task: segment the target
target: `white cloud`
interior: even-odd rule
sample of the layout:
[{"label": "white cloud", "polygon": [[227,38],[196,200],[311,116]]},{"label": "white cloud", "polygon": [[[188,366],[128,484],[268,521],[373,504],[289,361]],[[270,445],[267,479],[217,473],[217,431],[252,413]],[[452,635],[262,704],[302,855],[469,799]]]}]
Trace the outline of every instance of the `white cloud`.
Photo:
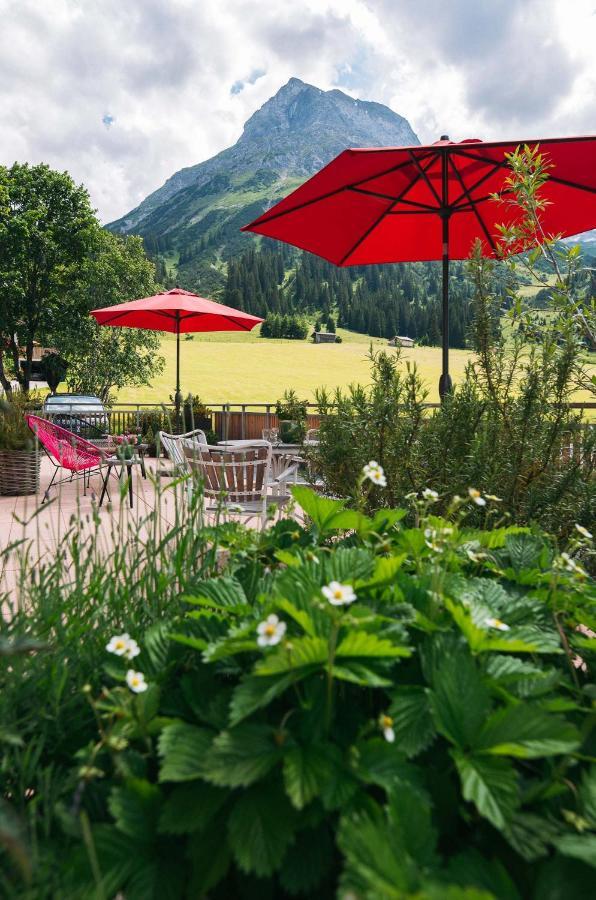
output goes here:
[{"label": "white cloud", "polygon": [[338,86],[357,97],[385,102],[407,119],[423,141],[432,141],[445,131],[453,137],[526,137],[596,132],[596,19],[593,0],[516,0],[416,0],[268,0],[126,0],[0,0],[0,163],[46,161],[86,184],[104,222],[126,213],[179,168],[197,163],[236,141],[245,120],[293,75],[325,89]]}]

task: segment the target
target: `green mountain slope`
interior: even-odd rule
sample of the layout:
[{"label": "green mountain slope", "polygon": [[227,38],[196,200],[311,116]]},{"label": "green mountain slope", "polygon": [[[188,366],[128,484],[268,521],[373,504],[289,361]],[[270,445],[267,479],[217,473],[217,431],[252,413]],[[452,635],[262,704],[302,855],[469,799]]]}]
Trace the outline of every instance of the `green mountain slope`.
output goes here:
[{"label": "green mountain slope", "polygon": [[130,213],[107,226],[113,232],[143,235],[149,252],[166,259],[171,270],[186,287],[213,292],[223,287],[227,260],[255,246],[255,238],[239,232],[240,227],[287,194],[348,146],[414,145],[420,142],[407,121],[382,104],[354,99],[338,90],[324,92],[293,77],[246,122],[243,133],[236,144],[208,160],[178,172]]}]

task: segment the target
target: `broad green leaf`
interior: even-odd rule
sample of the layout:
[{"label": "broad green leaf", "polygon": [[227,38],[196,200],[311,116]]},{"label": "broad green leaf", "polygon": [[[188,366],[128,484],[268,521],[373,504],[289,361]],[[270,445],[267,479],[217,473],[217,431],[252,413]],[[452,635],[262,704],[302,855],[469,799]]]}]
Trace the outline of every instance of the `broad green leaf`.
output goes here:
[{"label": "broad green leaf", "polygon": [[325,747],[315,744],[307,746],[295,746],[284,754],[283,771],[285,790],[293,806],[297,809],[301,809],[309,803],[320,791],[330,773],[329,759],[325,752]]},{"label": "broad green leaf", "polygon": [[438,862],[436,853],[437,833],[432,821],[432,806],[428,796],[410,784],[400,781],[389,793],[388,815],[391,826],[399,832],[401,842],[409,856],[421,867],[428,869],[436,868]]},{"label": "broad green leaf", "polygon": [[293,684],[300,680],[301,673],[290,672],[284,675],[268,676],[248,676],[235,688],[230,705],[230,725],[234,726],[256,710],[266,706],[283,693]]},{"label": "broad green leaf", "polygon": [[213,739],[213,733],[204,728],[180,722],[167,726],[162,732],[158,741],[158,751],[161,758],[159,781],[164,782],[170,781],[175,782],[190,781],[203,776],[203,763],[204,757]]},{"label": "broad green leaf", "polygon": [[511,816],[502,832],[503,836],[520,857],[529,863],[546,856],[550,853],[550,846],[554,840],[560,836],[560,825],[544,816],[518,810]]},{"label": "broad green leaf", "polygon": [[561,837],[553,842],[557,850],[564,855],[577,859],[591,866],[596,868],[596,834],[584,834],[569,834]]},{"label": "broad green leaf", "polygon": [[188,857],[190,861],[190,874],[187,892],[182,895],[194,898],[201,898],[209,896],[209,892],[224,878],[232,860],[232,855],[226,836],[227,816],[224,811],[211,822],[209,828],[196,832],[191,837],[188,843]]},{"label": "broad green leaf", "polygon": [[391,703],[389,714],[393,720],[393,728],[395,735],[395,747],[407,756],[414,756],[426,749],[432,742],[437,734],[431,713],[428,692],[423,687],[413,686],[411,687],[401,687],[391,693]]},{"label": "broad green leaf", "polygon": [[216,577],[197,584],[195,596],[187,595],[183,597],[184,601],[191,604],[210,606],[214,609],[231,612],[243,612],[249,608],[243,587],[237,579],[228,575]]},{"label": "broad green leaf", "polygon": [[596,827],[596,764],[592,764],[589,770],[584,773],[580,793],[584,814],[590,821],[595,829]]},{"label": "broad green leaf", "polygon": [[406,647],[396,645],[384,638],[380,638],[376,634],[363,631],[349,631],[345,637],[339,643],[336,650],[336,658],[349,657],[389,658],[398,657],[407,657],[411,655],[411,650]]},{"label": "broad green leaf", "polygon": [[483,855],[476,849],[470,848],[450,858],[448,865],[448,880],[456,882],[462,886],[473,886],[490,892],[491,896],[504,900],[523,900],[504,864],[499,860],[491,856]]},{"label": "broad green leaf", "polygon": [[203,651],[208,647],[208,643],[205,639],[193,636],[191,636],[179,633],[173,633],[169,635],[171,640],[199,651]]},{"label": "broad green leaf", "polygon": [[376,737],[360,742],[357,746],[357,764],[356,773],[365,783],[381,785],[387,792],[398,791],[400,785],[411,786],[423,794],[420,782],[420,774],[416,766],[407,762],[404,755],[391,743],[380,737]]},{"label": "broad green leaf", "polygon": [[159,832],[167,834],[184,834],[204,830],[225,802],[229,795],[227,791],[216,787],[203,781],[195,782],[174,787],[171,792],[164,801],[159,821]]},{"label": "broad green leaf", "polygon": [[437,729],[456,745],[462,748],[473,746],[490,710],[490,699],[477,668],[469,654],[462,650],[444,659],[439,666],[433,679],[433,690],[431,694],[431,708]]},{"label": "broad green leaf", "polygon": [[486,723],[475,745],[475,751],[524,758],[533,758],[570,753],[577,749],[580,743],[580,735],[576,728],[561,717],[547,713],[537,707],[521,703],[517,705],[502,709],[492,714]]},{"label": "broad green leaf", "polygon": [[294,553],[284,550],[276,550],[274,555],[277,560],[287,566],[295,569],[301,565],[301,558]]},{"label": "broad green leaf", "polygon": [[[94,848],[97,855],[101,874],[101,889],[105,897],[115,897],[119,892],[139,870],[143,871],[150,863],[150,855],[153,850],[152,844],[141,843],[115,827],[110,825],[99,825],[94,827],[92,832]],[[89,882],[93,877],[91,871],[88,871],[88,859],[85,855],[85,874]]]},{"label": "broad green leaf", "polygon": [[525,526],[511,526],[504,528],[498,528],[485,531],[465,531],[466,540],[476,541],[483,547],[489,549],[495,549],[503,547],[508,536],[518,534],[528,534],[530,530]]},{"label": "broad green leaf", "polygon": [[263,785],[256,785],[241,793],[230,813],[228,821],[228,830],[229,842],[240,870],[262,877],[268,876],[281,868],[285,852],[294,839],[294,830],[296,822],[296,814],[278,783],[274,781]]},{"label": "broad green leaf", "polygon": [[234,787],[245,787],[263,778],[276,764],[282,757],[280,746],[276,743],[274,730],[268,726],[255,723],[244,723],[232,729],[223,732],[217,736],[203,761],[203,777],[215,785]]},{"label": "broad green leaf", "polygon": [[507,760],[461,754],[459,750],[453,750],[452,754],[460,776],[463,798],[474,804],[481,815],[488,820],[498,829],[503,830],[517,807],[519,802],[516,771]]},{"label": "broad green leaf", "polygon": [[554,668],[540,666],[517,658],[513,656],[505,656],[497,654],[492,654],[485,659],[484,665],[487,675],[500,686],[504,686],[507,690],[522,698],[540,695],[551,691],[561,679],[560,671]]},{"label": "broad green leaf", "polygon": [[315,629],[312,618],[306,610],[298,609],[295,605],[285,598],[281,598],[275,602],[275,608],[280,611],[284,612],[294,620],[303,630],[308,635],[312,637],[316,636]]},{"label": "broad green leaf", "polygon": [[297,832],[295,840],[285,854],[279,876],[282,887],[289,893],[293,895],[299,894],[307,898],[312,897],[315,889],[333,866],[335,847],[328,823],[323,823],[319,827],[304,829]]},{"label": "broad green leaf", "polygon": [[372,521],[372,529],[377,532],[383,532],[393,528],[396,524],[404,519],[408,514],[408,510],[402,508],[392,509],[385,509],[381,508],[375,512]]},{"label": "broad green leaf", "polygon": [[171,643],[169,637],[170,625],[166,622],[158,622],[152,626],[144,633],[142,641],[142,649],[143,671],[148,675],[158,675],[165,669],[171,648]]},{"label": "broad green leaf", "polygon": [[305,486],[296,485],[291,488],[291,493],[298,504],[311,519],[322,535],[334,528],[333,521],[345,512],[345,501],[338,501],[323,497]]},{"label": "broad green leaf", "polygon": [[326,641],[321,638],[304,637],[306,638],[291,639],[289,648],[287,644],[265,653],[262,659],[255,665],[255,674],[261,676],[275,675],[297,670],[307,666],[316,668],[327,661],[328,655],[328,646]]},{"label": "broad green leaf", "polygon": [[122,832],[140,842],[147,842],[152,840],[154,836],[161,803],[160,789],[146,780],[132,778],[127,780],[122,787],[113,787],[109,797],[108,806],[111,814],[115,820],[117,828]]},{"label": "broad green leaf", "polygon": [[371,577],[356,583],[356,590],[360,587],[365,588],[374,587],[378,587],[394,583],[396,574],[402,567],[407,555],[403,553],[388,557],[381,557],[376,560],[374,571]]},{"label": "broad green leaf", "polygon": [[343,660],[341,665],[335,664],[332,668],[332,673],[334,678],[367,687],[375,688],[382,687],[391,687],[393,683],[393,679],[385,677],[364,664],[355,660]]},{"label": "broad green leaf", "polygon": [[390,827],[385,815],[378,807],[372,807],[369,812],[345,814],[341,817],[337,839],[338,845],[346,860],[345,867],[340,880],[340,896],[345,896],[351,892],[354,896],[381,900],[400,900],[413,895],[415,890],[420,886],[418,869],[406,851],[401,837],[395,829]]},{"label": "broad green leaf", "polygon": [[543,564],[547,562],[543,557],[544,551],[547,549],[543,539],[535,535],[526,533],[519,533],[515,534],[510,532],[505,539],[505,550],[514,569],[518,572],[525,569],[543,569]]},{"label": "broad green leaf", "polygon": [[539,629],[531,629],[527,627],[515,627],[506,632],[502,632],[486,627],[482,627],[475,623],[469,610],[460,604],[445,598],[445,606],[449,611],[474,653],[490,652],[527,653],[544,653],[560,652],[558,638],[544,633]]}]

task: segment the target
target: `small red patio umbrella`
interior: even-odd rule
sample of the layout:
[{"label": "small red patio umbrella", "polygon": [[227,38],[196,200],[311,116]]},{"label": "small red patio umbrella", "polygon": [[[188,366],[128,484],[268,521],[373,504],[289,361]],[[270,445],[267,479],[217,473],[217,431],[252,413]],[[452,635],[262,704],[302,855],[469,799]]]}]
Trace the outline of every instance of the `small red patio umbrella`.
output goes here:
[{"label": "small red patio umbrella", "polygon": [[181,402],[180,385],[180,333],[224,331],[249,331],[264,320],[247,313],[198,296],[177,287],[153,296],[91,311],[99,325],[130,327],[163,331],[177,334],[176,359],[176,388],[175,393],[176,419],[178,420]]},{"label": "small red patio umbrella", "polygon": [[449,260],[467,257],[476,238],[481,239],[484,256],[495,255],[499,238],[497,224],[512,223],[517,214],[513,206],[495,203],[491,195],[502,191],[509,169],[506,156],[521,145],[538,145],[552,167],[541,195],[550,201],[542,216],[546,233],[568,236],[596,227],[596,136],[524,141],[483,142],[474,138],[457,143],[444,136],[433,145],[390,148],[346,149],[303,185],[242,229],[285,241],[340,266],[438,260],[443,261],[442,368],[439,390],[441,397],[452,388],[449,372],[449,307],[448,298]]}]

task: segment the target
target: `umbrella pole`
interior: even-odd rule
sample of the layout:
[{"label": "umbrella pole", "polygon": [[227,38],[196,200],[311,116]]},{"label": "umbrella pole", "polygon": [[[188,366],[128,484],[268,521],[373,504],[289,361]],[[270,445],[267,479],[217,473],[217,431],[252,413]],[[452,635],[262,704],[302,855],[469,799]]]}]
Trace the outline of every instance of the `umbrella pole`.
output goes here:
[{"label": "umbrella pole", "polygon": [[448,186],[447,155],[443,152],[442,167],[442,207],[441,211],[442,221],[442,372],[439,383],[439,393],[441,400],[452,390],[452,382],[449,372],[449,223],[450,211],[448,207]]},{"label": "umbrella pole", "polygon": [[175,402],[175,413],[176,429],[180,431],[180,417],[181,403],[180,380],[180,317],[178,312],[176,318],[176,324],[177,328],[176,333],[177,340],[176,353],[176,379]]}]

